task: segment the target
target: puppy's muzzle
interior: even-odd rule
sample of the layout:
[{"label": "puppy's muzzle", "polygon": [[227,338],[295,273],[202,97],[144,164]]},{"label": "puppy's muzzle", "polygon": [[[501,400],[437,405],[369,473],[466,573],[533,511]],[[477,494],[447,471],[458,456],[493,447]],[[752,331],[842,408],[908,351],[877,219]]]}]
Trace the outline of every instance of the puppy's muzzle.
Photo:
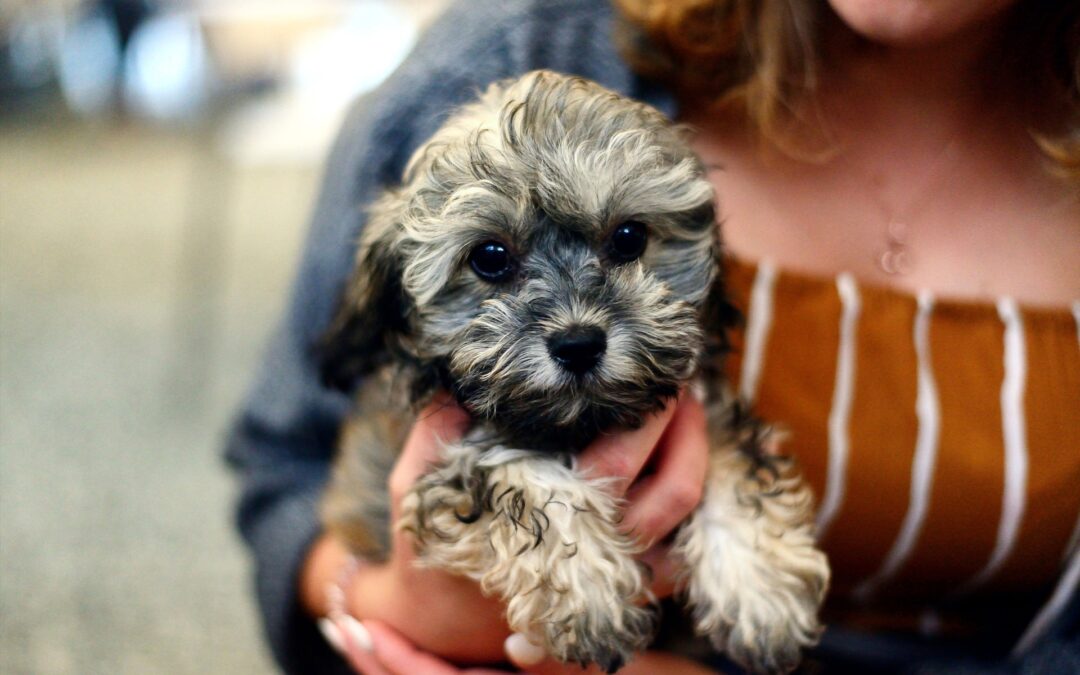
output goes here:
[{"label": "puppy's muzzle", "polygon": [[600,363],[607,346],[606,334],[602,329],[592,326],[575,326],[549,338],[548,343],[549,352],[554,360],[564,369],[576,376],[582,376],[596,367]]}]

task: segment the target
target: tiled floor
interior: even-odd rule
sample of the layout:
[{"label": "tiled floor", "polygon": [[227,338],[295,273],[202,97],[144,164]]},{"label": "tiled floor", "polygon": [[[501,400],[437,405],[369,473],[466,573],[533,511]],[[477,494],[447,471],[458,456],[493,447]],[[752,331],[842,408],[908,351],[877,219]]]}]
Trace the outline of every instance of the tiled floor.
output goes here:
[{"label": "tiled floor", "polygon": [[230,523],[231,482],[219,456],[224,428],[256,366],[262,343],[283,302],[318,174],[316,168],[241,169],[224,165],[197,137],[116,122],[92,126],[67,121],[25,120],[0,125],[0,671],[5,674],[258,673],[271,669],[254,618],[244,556]]}]

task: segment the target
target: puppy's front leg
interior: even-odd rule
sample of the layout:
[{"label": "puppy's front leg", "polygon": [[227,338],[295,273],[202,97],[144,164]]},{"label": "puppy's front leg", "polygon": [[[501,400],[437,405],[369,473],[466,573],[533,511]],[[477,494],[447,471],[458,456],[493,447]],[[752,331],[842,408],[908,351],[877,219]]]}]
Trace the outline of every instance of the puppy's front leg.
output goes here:
[{"label": "puppy's front leg", "polygon": [[596,663],[613,673],[636,652],[647,647],[655,619],[651,610],[640,605],[650,598],[640,565],[635,559],[636,547],[617,529],[618,513],[616,501],[599,481],[588,481],[554,457],[523,451],[499,449],[470,453],[460,447],[450,450],[451,459],[445,467],[424,478],[405,504],[406,525],[415,528],[422,544],[422,562],[475,578],[486,593],[495,593],[506,602],[508,623],[513,630],[527,634],[558,660],[583,664]]},{"label": "puppy's front leg", "polygon": [[685,561],[686,588],[698,631],[710,637],[715,647],[753,672],[788,672],[799,663],[801,649],[815,643],[820,633],[817,614],[830,578],[825,555],[815,547],[812,529],[811,495],[799,477],[787,475],[777,466],[764,468],[734,442],[713,451],[705,494],[699,508],[678,531],[674,551]]}]

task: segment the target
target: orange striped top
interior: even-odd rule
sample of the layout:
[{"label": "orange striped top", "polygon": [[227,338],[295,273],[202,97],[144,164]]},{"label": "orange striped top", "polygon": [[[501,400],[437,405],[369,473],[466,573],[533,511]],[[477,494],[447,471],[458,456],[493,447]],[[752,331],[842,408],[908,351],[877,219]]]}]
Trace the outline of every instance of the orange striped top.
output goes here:
[{"label": "orange striped top", "polygon": [[1019,307],[1009,299],[986,303],[946,300],[860,284],[846,274],[830,279],[776,271],[770,264],[752,265],[731,259],[727,274],[732,297],[745,318],[727,368],[734,384],[760,416],[790,431],[785,452],[796,456],[817,497],[819,535],[833,567],[832,620],[859,620],[876,627],[977,630],[969,610],[990,598],[1023,597],[1033,601],[1015,635],[1029,641],[1076,590],[1080,560],[1080,300],[1064,311]]}]

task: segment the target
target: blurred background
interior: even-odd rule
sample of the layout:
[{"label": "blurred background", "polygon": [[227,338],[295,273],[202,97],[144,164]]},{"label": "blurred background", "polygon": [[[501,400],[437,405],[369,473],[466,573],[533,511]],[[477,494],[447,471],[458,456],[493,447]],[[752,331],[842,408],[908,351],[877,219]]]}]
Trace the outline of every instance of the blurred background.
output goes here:
[{"label": "blurred background", "polygon": [[283,307],[325,155],[347,104],[390,74],[446,0],[111,0],[0,0],[0,674],[261,673],[273,670],[256,621],[246,558],[231,523],[233,485],[220,457],[226,427],[254,373],[265,339]]}]

